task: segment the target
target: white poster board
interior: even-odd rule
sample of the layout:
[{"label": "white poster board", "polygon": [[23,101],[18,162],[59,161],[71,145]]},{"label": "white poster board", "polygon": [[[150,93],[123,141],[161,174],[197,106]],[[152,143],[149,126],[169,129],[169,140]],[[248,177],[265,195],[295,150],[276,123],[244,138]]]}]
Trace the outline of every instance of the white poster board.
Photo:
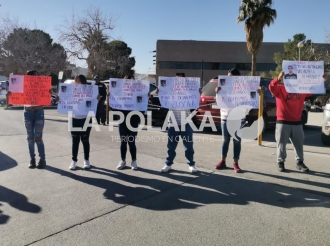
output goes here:
[{"label": "white poster board", "polygon": [[148,103],[149,99],[148,95],[150,86],[150,82],[146,80],[137,80],[127,79],[109,78],[110,102],[110,107],[116,109],[120,110],[139,111],[147,111]]},{"label": "white poster board", "polygon": [[24,75],[10,75],[9,78],[9,91],[15,93],[23,93],[24,91]]},{"label": "white poster board", "polygon": [[254,108],[259,108],[259,95],[258,90],[260,86],[260,76],[218,76],[218,85],[221,89],[216,96],[217,106],[220,108],[234,108],[238,106],[244,105],[248,105]]},{"label": "white poster board", "polygon": [[323,76],[324,72],[324,61],[288,61],[284,60],[282,64],[282,70],[285,73],[284,78],[284,83],[286,91],[290,93],[322,94],[325,93],[325,88]]},{"label": "white poster board", "polygon": [[59,100],[57,109],[58,113],[63,114],[67,114],[71,110],[73,115],[87,115],[89,111],[93,111],[95,115],[96,112],[98,101],[97,99],[99,91],[97,86],[93,85],[83,84],[70,84],[60,83],[59,92]]},{"label": "white poster board", "polygon": [[160,102],[162,107],[174,110],[178,110],[195,109],[199,107],[200,95],[199,91],[200,85],[200,78],[194,77],[159,77],[158,84],[159,94],[158,92]]}]

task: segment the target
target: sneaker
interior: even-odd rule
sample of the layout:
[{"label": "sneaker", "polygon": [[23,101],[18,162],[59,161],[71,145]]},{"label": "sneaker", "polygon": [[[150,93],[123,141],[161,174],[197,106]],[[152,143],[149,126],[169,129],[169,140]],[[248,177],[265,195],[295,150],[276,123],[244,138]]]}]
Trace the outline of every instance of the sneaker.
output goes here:
[{"label": "sneaker", "polygon": [[77,162],[76,161],[72,161],[70,166],[69,169],[71,170],[75,170],[77,165]]},{"label": "sneaker", "polygon": [[38,169],[44,169],[46,166],[46,161],[42,159],[40,159],[37,166]]},{"label": "sneaker", "polygon": [[90,160],[84,160],[84,169],[90,169],[90,165],[91,165],[89,161]]},{"label": "sneaker", "polygon": [[117,167],[118,170],[123,170],[121,169],[125,168],[126,164],[126,161],[122,161],[124,160],[120,161],[119,165]]},{"label": "sneaker", "polygon": [[132,161],[131,166],[132,171],[133,170],[137,170],[138,168],[136,160]]},{"label": "sneaker", "polygon": [[284,162],[278,162],[278,170],[281,172],[285,172],[286,170],[284,164]]},{"label": "sneaker", "polygon": [[309,168],[302,162],[304,161],[300,161],[296,164],[296,168],[301,171],[304,172],[308,172],[309,170]]},{"label": "sneaker", "polygon": [[36,168],[36,163],[35,159],[31,159],[30,161],[29,168],[31,169]]},{"label": "sneaker", "polygon": [[234,162],[233,165],[234,170],[236,173],[240,173],[241,171],[241,170],[238,165],[238,163]]},{"label": "sneaker", "polygon": [[169,172],[167,171],[171,170],[171,166],[169,165],[165,165],[161,170],[161,172]]},{"label": "sneaker", "polygon": [[225,169],[227,167],[225,161],[221,160],[216,166],[215,168],[219,170],[220,169]]},{"label": "sneaker", "polygon": [[198,171],[195,166],[189,166],[189,169],[191,173],[195,173],[198,172]]}]

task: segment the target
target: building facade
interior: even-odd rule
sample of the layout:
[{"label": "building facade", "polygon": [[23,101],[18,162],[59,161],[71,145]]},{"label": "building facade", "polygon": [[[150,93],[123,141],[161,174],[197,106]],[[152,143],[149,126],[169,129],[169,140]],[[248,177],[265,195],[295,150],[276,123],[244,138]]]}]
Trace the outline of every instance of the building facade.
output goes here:
[{"label": "building facade", "polygon": [[[227,75],[228,70],[235,67],[239,69],[242,75],[248,75],[251,71],[251,54],[247,51],[246,42],[233,42],[211,41],[176,40],[158,40],[156,47],[156,72],[157,76],[174,76],[178,72],[183,72],[190,77],[200,77],[202,85],[206,83],[211,79],[220,75]],[[277,66],[273,59],[275,52],[284,52],[284,43],[270,43],[264,42],[261,47],[257,57],[257,65],[256,69],[258,73],[263,72],[269,73],[270,70],[275,70]]]}]

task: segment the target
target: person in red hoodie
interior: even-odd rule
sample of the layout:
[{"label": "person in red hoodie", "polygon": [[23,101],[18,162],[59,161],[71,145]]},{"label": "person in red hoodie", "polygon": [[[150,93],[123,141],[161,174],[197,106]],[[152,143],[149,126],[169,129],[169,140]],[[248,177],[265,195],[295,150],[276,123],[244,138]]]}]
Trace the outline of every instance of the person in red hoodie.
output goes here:
[{"label": "person in red hoodie", "polygon": [[[285,87],[282,81],[285,72],[281,72],[278,77],[271,81],[269,88],[270,91],[276,99],[276,113],[277,117],[276,128],[275,136],[277,145],[277,154],[278,168],[280,172],[284,172],[285,168],[284,163],[287,156],[286,149],[286,145],[290,139],[294,147],[296,158],[296,168],[303,172],[308,172],[309,168],[304,164],[303,147],[304,137],[304,133],[302,124],[301,119],[301,113],[303,109],[305,98],[312,96],[312,94],[308,94],[288,93],[285,89]],[[327,77],[323,76],[325,82]]]}]

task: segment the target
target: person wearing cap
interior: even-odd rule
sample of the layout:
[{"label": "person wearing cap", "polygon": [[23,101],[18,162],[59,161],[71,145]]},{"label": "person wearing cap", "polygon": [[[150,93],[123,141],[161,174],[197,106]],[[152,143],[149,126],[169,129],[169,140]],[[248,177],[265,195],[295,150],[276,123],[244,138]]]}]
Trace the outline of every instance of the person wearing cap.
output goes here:
[{"label": "person wearing cap", "polygon": [[106,99],[107,91],[105,84],[100,82],[100,78],[97,74],[95,77],[94,75],[95,85],[98,86],[100,99],[97,106],[96,117],[98,124],[102,124],[105,125],[106,123],[106,119],[105,104],[104,104]]}]

